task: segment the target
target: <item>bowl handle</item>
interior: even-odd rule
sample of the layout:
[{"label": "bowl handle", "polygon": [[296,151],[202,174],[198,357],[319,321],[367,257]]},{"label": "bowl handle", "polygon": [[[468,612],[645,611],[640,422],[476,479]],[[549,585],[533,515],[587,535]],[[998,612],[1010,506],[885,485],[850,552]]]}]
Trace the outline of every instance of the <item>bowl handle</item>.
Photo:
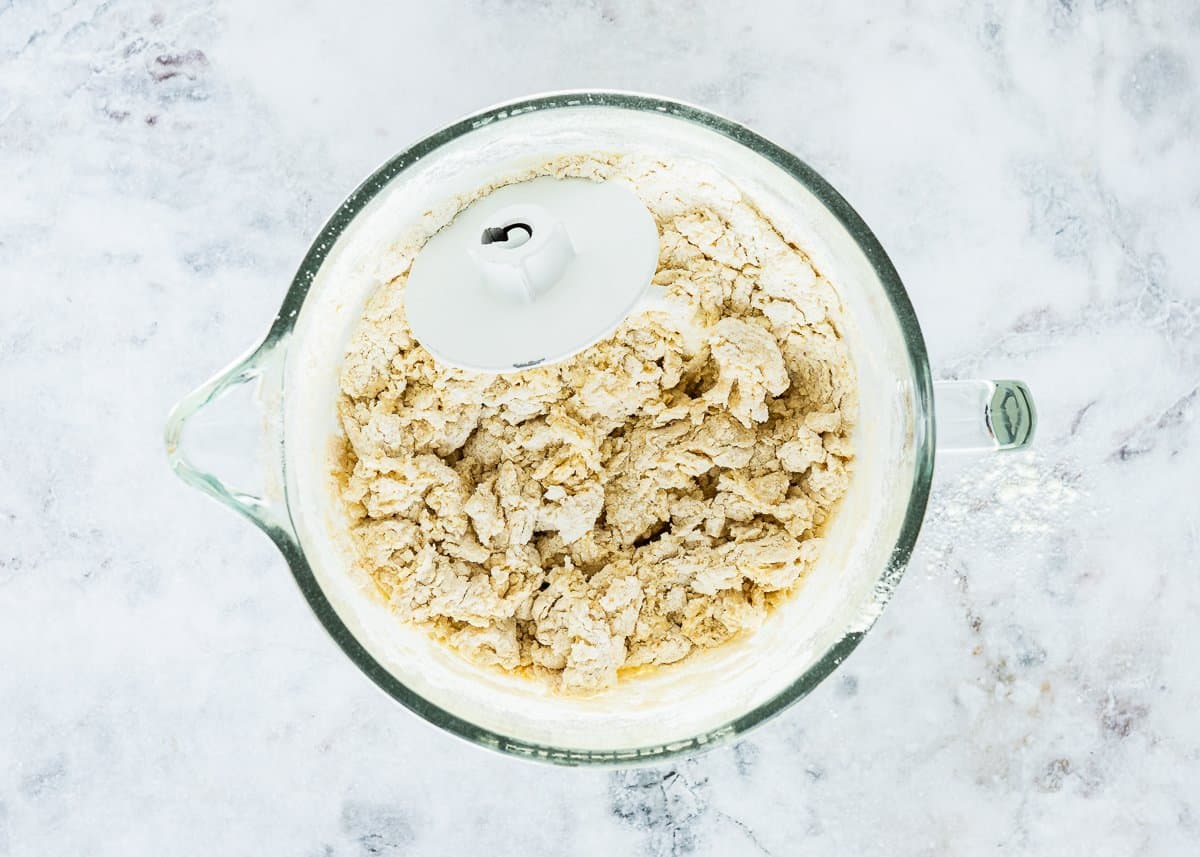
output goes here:
[{"label": "bowl handle", "polygon": [[934,382],[934,396],[938,452],[1000,451],[1022,449],[1032,442],[1036,426],[1036,412],[1030,392],[1024,383],[1011,380],[957,380]]},{"label": "bowl handle", "polygon": [[[298,541],[284,500],[281,425],[282,368],[286,351],[284,338],[270,337],[183,398],[172,410],[166,423],[165,438],[168,461],[175,473],[187,483],[240,513],[265,532],[287,556],[298,547]],[[259,382],[254,405],[248,408],[243,402],[238,423],[247,423],[247,412],[260,423],[252,431],[256,439],[265,442],[267,455],[247,453],[239,472],[251,472],[263,486],[259,493],[234,489],[219,477],[194,465],[185,448],[185,430],[194,419],[235,389],[255,381]],[[230,435],[227,422],[214,436],[219,447],[226,447],[220,440]]]}]

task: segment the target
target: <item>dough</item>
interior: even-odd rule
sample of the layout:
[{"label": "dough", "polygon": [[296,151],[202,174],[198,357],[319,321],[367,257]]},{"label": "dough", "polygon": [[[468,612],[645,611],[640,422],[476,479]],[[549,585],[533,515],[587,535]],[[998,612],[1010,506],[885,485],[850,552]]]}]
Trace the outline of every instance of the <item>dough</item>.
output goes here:
[{"label": "dough", "polygon": [[[727,179],[704,165],[628,156],[587,154],[560,158],[502,180],[432,214],[397,245],[393,261],[351,338],[342,371],[339,413],[347,444],[337,479],[350,516],[357,564],[375,583],[402,622],[415,622],[471,660],[543,679],[564,693],[592,693],[614,685],[622,669],[673,664],[698,648],[718,646],[759,626],[773,602],[793,591],[821,552],[820,532],[849,483],[856,404],[855,376],[839,328],[840,302],[834,289]],[[667,288],[669,311],[631,316],[611,337],[560,364],[501,375],[474,374],[439,365],[413,339],[403,316],[406,268],[427,237],[463,207],[495,187],[541,174],[627,182],[650,209],[660,228],[661,252],[655,283]]]}]

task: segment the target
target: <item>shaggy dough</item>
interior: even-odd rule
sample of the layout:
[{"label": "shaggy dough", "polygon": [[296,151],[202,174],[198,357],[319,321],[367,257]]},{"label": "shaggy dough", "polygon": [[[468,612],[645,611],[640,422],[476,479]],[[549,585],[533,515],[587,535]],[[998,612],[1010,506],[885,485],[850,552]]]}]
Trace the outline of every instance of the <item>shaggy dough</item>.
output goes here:
[{"label": "shaggy dough", "polygon": [[[856,404],[855,378],[839,328],[840,304],[835,290],[725,177],[699,164],[591,154],[559,158],[456,200],[399,242],[390,270],[355,330],[343,365],[339,410],[347,448],[339,475],[361,568],[370,575],[401,619],[417,623],[473,661],[543,677],[564,693],[590,693],[612,685],[623,668],[670,664],[758,627],[772,602],[794,589],[821,551],[819,532],[848,485]],[[558,365],[502,375],[473,374],[440,365],[413,340],[404,317],[402,295],[408,265],[425,240],[460,209],[495,187],[541,174],[627,182],[655,215],[662,239],[656,283],[667,288],[669,312],[631,316],[611,337]]]}]

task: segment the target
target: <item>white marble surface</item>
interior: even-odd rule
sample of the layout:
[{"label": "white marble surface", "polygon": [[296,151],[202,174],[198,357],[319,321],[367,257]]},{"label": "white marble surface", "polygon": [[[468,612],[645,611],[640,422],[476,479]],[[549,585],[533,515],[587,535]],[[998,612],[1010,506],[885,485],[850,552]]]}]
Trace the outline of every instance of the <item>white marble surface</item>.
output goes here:
[{"label": "white marble surface", "polygon": [[[1200,527],[1200,88],[1200,10],[1195,3],[1086,0],[880,4],[685,2],[380,2],[0,0],[0,854],[355,854],[1184,855],[1200,851]],[[542,768],[496,756],[443,735],[381,696],[324,637],[268,540],[170,475],[160,435],[168,406],[260,335],[318,225],[362,176],[417,136],[467,111],[526,92],[584,86],[642,89],[693,100],[742,120],[797,151],[841,189],[875,229],[907,282],[940,377],[983,375],[1027,379],[1043,416],[1033,453],[942,463],[921,543],[894,603],[845,667],[803,703],[737,746],[664,768],[618,773]]]}]

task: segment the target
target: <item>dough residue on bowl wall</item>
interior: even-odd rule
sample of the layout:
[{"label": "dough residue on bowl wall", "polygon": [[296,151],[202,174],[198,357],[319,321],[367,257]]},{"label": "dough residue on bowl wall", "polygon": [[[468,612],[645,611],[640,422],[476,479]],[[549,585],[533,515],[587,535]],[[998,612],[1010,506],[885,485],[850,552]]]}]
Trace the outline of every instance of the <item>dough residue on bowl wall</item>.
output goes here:
[{"label": "dough residue on bowl wall", "polygon": [[474,374],[439,364],[412,337],[403,314],[403,270],[373,295],[349,343],[340,381],[339,417],[347,442],[337,481],[350,516],[357,563],[373,580],[401,621],[415,622],[474,662],[527,673],[566,693],[593,693],[615,684],[622,670],[676,663],[697,648],[718,646],[761,625],[772,603],[794,591],[821,551],[820,531],[848,486],[853,458],[851,437],[857,409],[855,375],[839,327],[840,304],[836,291],[730,182],[706,165],[627,156],[584,154],[557,158],[457,200],[451,214],[497,186],[542,175],[625,182],[635,190],[657,220],[662,245],[655,283],[667,289],[668,311],[630,316],[612,336],[560,364],[501,375]]}]

